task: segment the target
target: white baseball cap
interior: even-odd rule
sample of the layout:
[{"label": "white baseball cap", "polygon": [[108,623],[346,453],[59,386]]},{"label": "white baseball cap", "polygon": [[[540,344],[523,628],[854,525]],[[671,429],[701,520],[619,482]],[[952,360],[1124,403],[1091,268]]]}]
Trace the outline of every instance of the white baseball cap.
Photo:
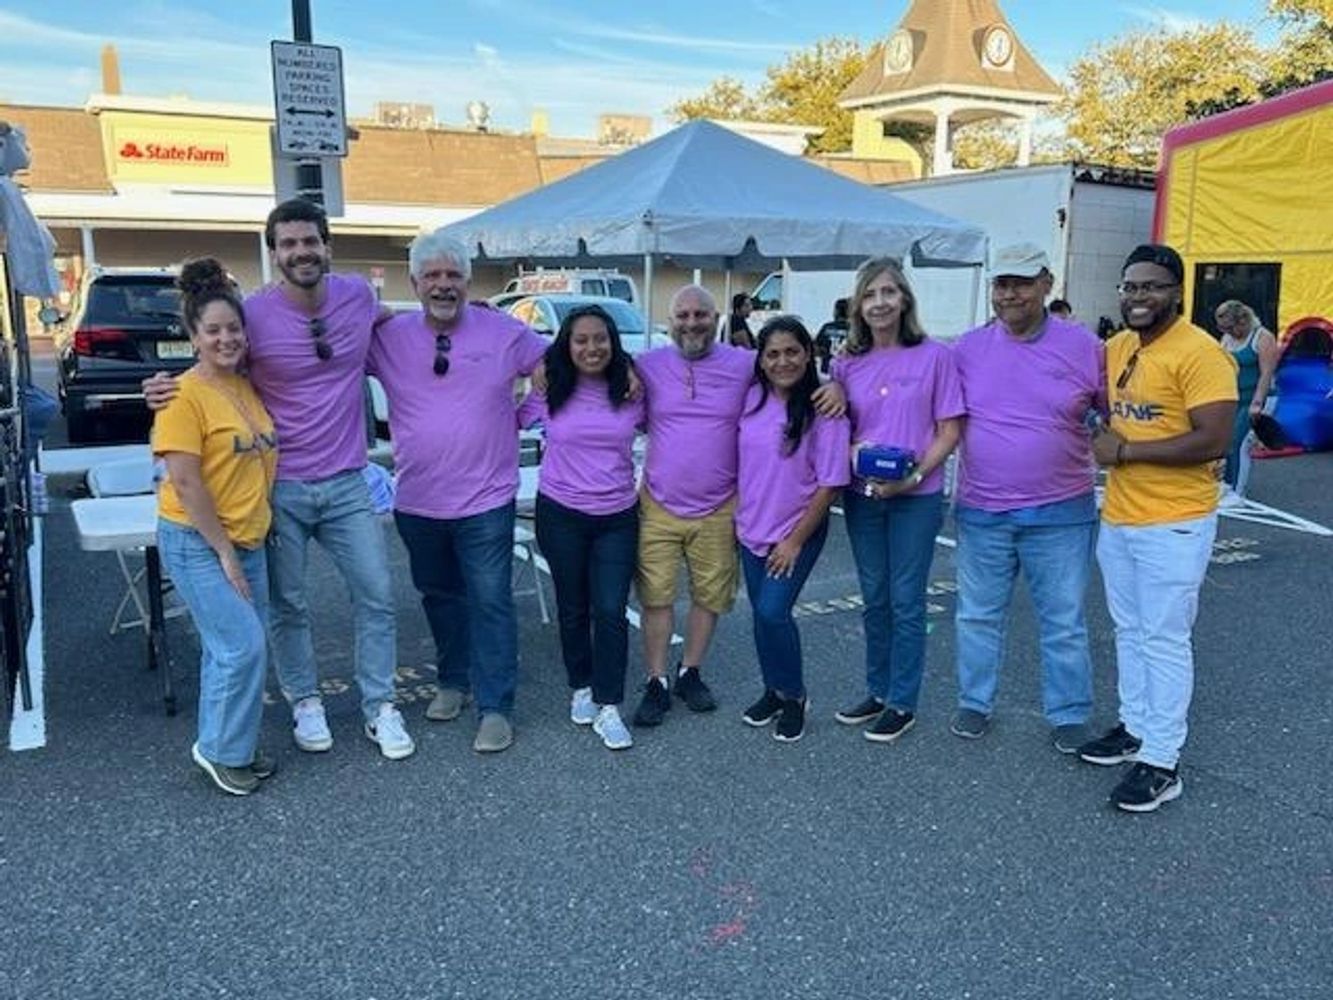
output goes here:
[{"label": "white baseball cap", "polygon": [[989,278],[993,279],[1003,276],[1035,278],[1045,271],[1051,271],[1049,256],[1043,249],[1031,242],[1023,242],[999,248],[993,252]]}]

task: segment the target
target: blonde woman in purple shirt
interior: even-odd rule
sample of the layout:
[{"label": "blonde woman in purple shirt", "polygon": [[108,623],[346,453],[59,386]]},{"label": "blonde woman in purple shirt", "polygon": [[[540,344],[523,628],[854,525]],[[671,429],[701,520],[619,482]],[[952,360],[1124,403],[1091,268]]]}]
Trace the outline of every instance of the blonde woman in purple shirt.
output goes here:
[{"label": "blonde woman in purple shirt", "polygon": [[845,494],[844,513],[864,600],[867,694],[860,702],[836,713],[837,720],[847,725],[869,724],[862,735],[875,742],[892,742],[913,726],[924,669],[926,625],[926,590],[936,534],[942,521],[943,463],[957,444],[965,404],[950,349],[926,337],[917,317],[915,297],[896,259],[875,257],[859,267],[851,303],[849,331],[843,354],[832,363],[832,375],[846,393],[854,444],[908,450],[916,459],[910,474],[893,480],[855,478]]},{"label": "blonde woman in purple shirt", "polygon": [[757,339],[756,382],[748,394],[739,429],[737,529],[741,563],[753,616],[754,641],[764,686],[763,695],[743,713],[743,722],[759,728],[777,720],[773,737],[782,742],[794,742],[803,736],[807,703],[803,678],[800,636],[791,611],[827,539],[829,508],[850,477],[848,461],[850,430],[848,419],[817,416],[811,396],[819,389],[813,340],[797,318],[781,315],[763,326]]},{"label": "blonde woman in purple shirt", "polygon": [[630,363],[611,315],[597,305],[570,310],[545,356],[545,395],[533,393],[519,409],[520,425],[544,421],[546,446],[536,501],[536,534],[555,586],[562,653],[571,690],[570,719],[577,725],[591,726],[607,748],[617,750],[632,747],[632,737],[618,710],[623,699],[628,655],[628,625],[625,612],[636,563],[639,528],[639,512],[632,452],[635,436],[645,420],[644,402],[628,399]]}]

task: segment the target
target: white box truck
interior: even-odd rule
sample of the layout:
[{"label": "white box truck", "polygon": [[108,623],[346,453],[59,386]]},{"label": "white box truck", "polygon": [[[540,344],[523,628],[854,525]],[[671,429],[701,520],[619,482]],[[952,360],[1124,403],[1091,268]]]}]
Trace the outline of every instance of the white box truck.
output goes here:
[{"label": "white box truck", "polygon": [[[1146,171],[1065,163],[954,175],[888,186],[894,195],[940,213],[984,227],[991,247],[1029,241],[1045,249],[1052,260],[1053,297],[1071,301],[1076,318],[1095,331],[1103,316],[1120,325],[1117,289],[1122,263],[1132,248],[1151,239],[1155,175]],[[977,284],[976,269],[914,268],[907,262],[908,278],[917,294],[923,326],[933,335],[947,340],[986,320],[990,313],[989,294]],[[799,315],[813,333],[831,316],[835,299],[851,295],[854,271],[796,271],[786,268],[766,276],[754,289],[755,311],[750,323],[755,328],[772,315],[783,312]]]}]

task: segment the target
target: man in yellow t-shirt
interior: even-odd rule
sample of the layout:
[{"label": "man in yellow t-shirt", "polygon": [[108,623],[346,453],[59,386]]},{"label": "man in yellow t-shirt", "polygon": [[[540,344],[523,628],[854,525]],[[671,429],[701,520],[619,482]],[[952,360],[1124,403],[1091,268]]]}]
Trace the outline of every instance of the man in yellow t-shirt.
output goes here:
[{"label": "man in yellow t-shirt", "polygon": [[1081,759],[1106,766],[1134,760],[1133,767],[1111,793],[1111,803],[1130,812],[1148,812],[1178,797],[1184,788],[1176,767],[1185,738],[1194,674],[1191,633],[1215,535],[1218,491],[1211,464],[1227,452],[1237,397],[1235,363],[1214,339],[1182,317],[1183,262],[1174,248],[1144,244],[1129,254],[1121,277],[1120,300],[1125,329],[1107,342],[1107,395],[1111,421],[1092,440],[1096,461],[1110,469],[1097,548],[1109,609],[1115,625],[1120,722],[1104,736],[1081,747]]}]

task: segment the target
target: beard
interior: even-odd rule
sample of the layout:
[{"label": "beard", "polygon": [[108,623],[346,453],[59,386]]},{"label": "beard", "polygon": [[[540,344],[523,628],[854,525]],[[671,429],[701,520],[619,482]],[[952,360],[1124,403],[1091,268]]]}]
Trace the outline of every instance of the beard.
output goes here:
[{"label": "beard", "polygon": [[[289,283],[300,288],[309,289],[317,286],[330,269],[329,257],[321,255],[316,257],[303,255],[284,261],[278,261],[278,267],[285,280]],[[313,278],[303,278],[298,273],[298,268],[311,263],[318,263],[317,272]]]}]

